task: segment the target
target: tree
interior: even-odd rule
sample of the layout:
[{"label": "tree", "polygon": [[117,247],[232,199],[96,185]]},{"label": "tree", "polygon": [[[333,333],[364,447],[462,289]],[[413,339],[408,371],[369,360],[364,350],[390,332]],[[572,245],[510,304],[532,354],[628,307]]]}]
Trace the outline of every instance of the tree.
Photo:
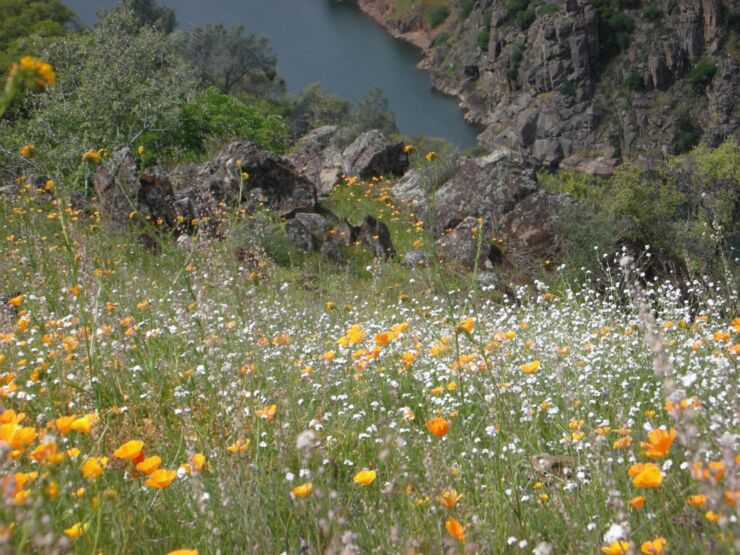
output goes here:
[{"label": "tree", "polygon": [[38,53],[31,49],[30,42],[24,39],[31,36],[52,37],[64,35],[69,28],[77,27],[77,19],[74,13],[58,0],[0,0],[0,76],[4,75],[11,63],[23,55],[32,55]]},{"label": "tree", "polygon": [[42,57],[56,68],[58,77],[56,86],[28,98],[26,109],[29,115],[4,130],[0,129],[0,143],[6,146],[33,143],[36,147],[36,161],[43,164],[47,162],[50,169],[67,174],[73,173],[79,165],[82,153],[89,149],[112,148],[118,145],[136,144],[139,137],[148,132],[163,133],[177,126],[180,108],[195,93],[195,81],[188,65],[176,51],[172,37],[149,27],[137,28],[132,22],[131,14],[124,10],[115,10],[103,16],[92,30],[55,40],[45,45],[41,52]]},{"label": "tree", "polygon": [[149,27],[167,34],[172,33],[177,26],[177,22],[174,10],[171,8],[157,5],[156,0],[121,0],[120,5],[114,10],[126,12],[130,15],[137,26],[142,27]]},{"label": "tree", "polygon": [[194,67],[201,84],[205,86],[215,86],[223,93],[245,92],[256,99],[282,87],[276,69],[277,59],[273,52],[268,39],[252,34],[244,34],[244,26],[238,25],[226,29],[222,24],[210,24],[188,30],[180,39],[183,54]]},{"label": "tree", "polygon": [[357,134],[372,129],[377,129],[388,135],[394,134],[398,133],[394,114],[389,108],[388,101],[380,87],[372,86],[357,103],[352,111],[352,130]]},{"label": "tree", "polygon": [[350,103],[339,96],[331,94],[319,83],[308,84],[300,94],[288,97],[287,100],[291,107],[290,116],[291,136],[298,138],[315,128],[326,125],[341,125],[345,123],[350,111]]}]

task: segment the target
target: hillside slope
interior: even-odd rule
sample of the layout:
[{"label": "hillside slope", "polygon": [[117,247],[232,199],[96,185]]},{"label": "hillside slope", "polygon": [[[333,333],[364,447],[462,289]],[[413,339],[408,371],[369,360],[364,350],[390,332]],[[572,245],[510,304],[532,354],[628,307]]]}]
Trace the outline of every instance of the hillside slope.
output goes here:
[{"label": "hillside slope", "polygon": [[478,143],[488,148],[508,148],[526,161],[540,165],[573,167],[593,173],[609,173],[620,161],[633,161],[646,166],[650,160],[686,150],[701,140],[715,147],[724,138],[738,134],[738,0],[665,0],[653,3],[634,0],[574,0],[546,2],[542,0],[404,0],[358,0],[359,7],[385,26],[394,35],[409,40],[424,50],[421,66],[430,72],[436,88],[459,97],[469,119],[486,125]]}]

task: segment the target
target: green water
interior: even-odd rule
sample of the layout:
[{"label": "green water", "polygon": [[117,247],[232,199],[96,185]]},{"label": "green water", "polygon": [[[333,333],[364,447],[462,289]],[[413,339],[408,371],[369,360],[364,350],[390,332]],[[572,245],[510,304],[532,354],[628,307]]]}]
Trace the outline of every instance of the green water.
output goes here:
[{"label": "green water", "polygon": [[[383,28],[364,15],[352,3],[324,0],[160,0],[160,4],[173,7],[176,11],[180,29],[207,23],[244,24],[247,30],[268,37],[278,58],[278,69],[291,91],[300,91],[309,83],[320,81],[328,90],[355,102],[373,85],[380,86],[388,99],[400,131],[408,136],[419,133],[441,137],[462,148],[475,144],[477,128],[465,121],[456,100],[434,92],[427,75],[415,67],[420,58],[419,52],[413,47],[388,35]],[[117,0],[63,0],[88,23],[93,22],[96,10],[111,8]]]}]

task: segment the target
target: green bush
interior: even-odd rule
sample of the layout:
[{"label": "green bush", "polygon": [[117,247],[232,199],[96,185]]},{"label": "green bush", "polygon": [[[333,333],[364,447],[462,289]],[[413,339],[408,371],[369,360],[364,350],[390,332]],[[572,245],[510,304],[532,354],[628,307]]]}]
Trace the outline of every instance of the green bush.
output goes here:
[{"label": "green bush", "polygon": [[448,7],[445,5],[439,5],[431,8],[426,14],[426,21],[430,27],[435,28],[442,24],[448,17],[450,12]]},{"label": "green bush", "polygon": [[515,43],[512,47],[509,69],[507,71],[508,76],[512,81],[517,79],[519,66],[523,57],[524,52],[526,48],[525,44],[519,43]]},{"label": "green bush", "polygon": [[103,17],[91,31],[69,35],[40,46],[40,55],[57,69],[57,85],[29,98],[25,107],[28,116],[0,133],[0,144],[13,145],[20,141],[33,143],[36,147],[36,163],[48,164],[48,170],[70,175],[79,167],[82,154],[89,149],[112,148],[118,145],[132,144],[146,132],[166,133],[175,129],[179,121],[180,106],[188,102],[196,87],[191,68],[178,54],[169,35],[147,28],[138,29],[124,12],[113,12]]},{"label": "green bush", "polygon": [[560,8],[555,2],[549,2],[544,4],[540,7],[538,11],[539,15],[545,15],[558,12]]},{"label": "green bush", "polygon": [[643,17],[648,20],[653,22],[657,22],[661,18],[662,14],[659,8],[655,5],[651,3],[643,12]]},{"label": "green bush", "polygon": [[505,5],[507,12],[510,16],[515,16],[519,12],[527,9],[529,4],[529,0],[506,0]]},{"label": "green bush", "polygon": [[558,90],[561,94],[565,96],[569,96],[574,95],[576,91],[576,87],[571,81],[566,81],[559,86]]},{"label": "green bush", "polygon": [[605,65],[610,59],[629,46],[630,36],[634,30],[635,24],[631,17],[623,13],[619,9],[632,6],[632,2],[619,2],[615,4],[609,0],[590,0],[590,4],[596,7],[598,11],[598,19],[600,50],[599,56],[601,64]]},{"label": "green bush", "polygon": [[536,14],[534,8],[528,8],[528,9],[518,12],[515,17],[515,20],[520,29],[524,31],[533,23],[536,18]]},{"label": "green bush", "polygon": [[629,90],[637,92],[645,89],[645,85],[643,77],[639,74],[634,72],[628,75],[624,80],[624,84]]},{"label": "green bush", "polygon": [[223,142],[239,139],[251,139],[267,150],[282,154],[286,149],[287,128],[279,117],[272,115],[266,115],[257,107],[244,104],[234,97],[221,94],[215,87],[211,87],[181,108],[177,124],[173,129],[164,133],[150,132],[143,135],[138,142],[146,146],[145,153],[145,165],[155,162],[156,156],[176,154],[180,157],[195,158],[205,153],[209,141],[216,140]]},{"label": "green bush", "polygon": [[703,90],[713,79],[717,72],[717,66],[707,59],[700,59],[688,74],[687,79],[690,85],[696,90]]},{"label": "green bush", "polygon": [[450,33],[446,32],[439,32],[434,38],[432,43],[434,47],[438,47],[448,42],[450,38]]},{"label": "green bush", "polygon": [[492,17],[490,13],[484,14],[483,23],[483,27],[479,33],[477,37],[477,45],[480,50],[487,51],[490,38],[490,29],[491,21]]},{"label": "green bush", "polygon": [[460,14],[463,19],[467,18],[470,14],[475,6],[477,0],[459,0],[459,6]]}]

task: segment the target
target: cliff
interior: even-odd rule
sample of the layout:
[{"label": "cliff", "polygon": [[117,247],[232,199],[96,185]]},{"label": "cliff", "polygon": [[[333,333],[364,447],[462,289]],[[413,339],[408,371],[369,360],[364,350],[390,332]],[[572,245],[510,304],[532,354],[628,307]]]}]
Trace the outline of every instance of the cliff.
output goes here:
[{"label": "cliff", "polygon": [[622,160],[648,166],[653,160],[688,149],[700,140],[712,145],[738,133],[738,0],[666,0],[645,3],[638,0],[572,0],[560,1],[526,0],[432,1],[357,0],[360,8],[386,27],[392,34],[418,45],[424,53],[420,66],[430,72],[435,88],[458,97],[468,119],[486,126],[478,142],[489,149],[505,148],[524,161],[538,165],[572,167],[589,172],[608,174]]}]

